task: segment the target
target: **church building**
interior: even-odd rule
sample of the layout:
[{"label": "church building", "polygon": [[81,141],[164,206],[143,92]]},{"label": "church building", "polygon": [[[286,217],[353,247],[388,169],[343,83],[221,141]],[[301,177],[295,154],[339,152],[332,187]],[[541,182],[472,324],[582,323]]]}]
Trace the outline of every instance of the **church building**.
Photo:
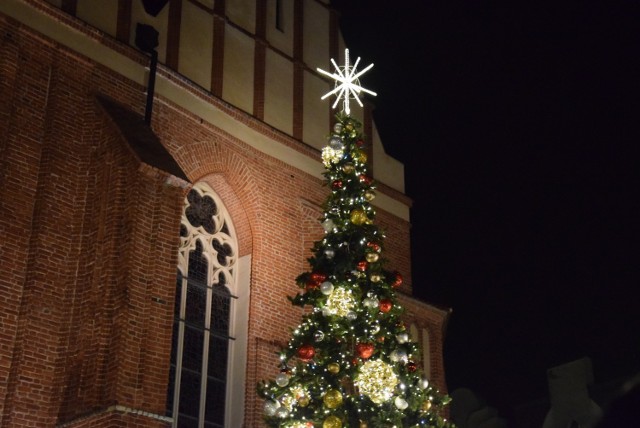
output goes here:
[{"label": "church building", "polygon": [[[0,417],[0,428],[19,427],[253,428],[262,426],[263,403],[256,393],[256,384],[277,372],[277,353],[302,314],[285,298],[299,291],[294,279],[305,270],[312,246],[324,233],[319,221],[328,188],[323,185],[321,152],[335,120],[331,100],[319,100],[335,84],[316,69],[331,70],[331,58],[341,63],[346,47],[339,28],[339,15],[327,0],[1,0],[0,5]],[[442,347],[449,311],[412,298],[410,247],[410,200],[404,193],[404,166],[386,153],[373,120],[371,100],[364,100],[364,108],[354,107],[351,115],[363,123],[371,174],[376,181],[377,223],[386,231],[385,252],[390,269],[402,272],[401,302],[406,309],[405,322],[423,349],[423,369],[442,392],[446,392]]]}]

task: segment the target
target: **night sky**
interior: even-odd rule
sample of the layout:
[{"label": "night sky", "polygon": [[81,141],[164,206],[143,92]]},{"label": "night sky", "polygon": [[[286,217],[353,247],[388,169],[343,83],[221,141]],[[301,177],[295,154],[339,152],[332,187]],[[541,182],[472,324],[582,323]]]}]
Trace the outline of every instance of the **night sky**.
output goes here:
[{"label": "night sky", "polygon": [[416,296],[429,302],[454,308],[445,343],[445,366],[449,388],[470,387],[508,419],[515,405],[547,395],[546,369],[585,356],[592,358],[596,383],[640,372],[640,299],[631,295],[639,285],[640,203],[638,193],[640,161],[640,8],[637,1],[549,2],[426,0],[399,1],[344,0],[332,2],[341,12],[341,27],[353,58],[361,56],[363,65],[376,64],[360,83],[376,92],[374,117],[387,152],[405,163],[406,193],[413,199],[412,222],[413,282]]}]

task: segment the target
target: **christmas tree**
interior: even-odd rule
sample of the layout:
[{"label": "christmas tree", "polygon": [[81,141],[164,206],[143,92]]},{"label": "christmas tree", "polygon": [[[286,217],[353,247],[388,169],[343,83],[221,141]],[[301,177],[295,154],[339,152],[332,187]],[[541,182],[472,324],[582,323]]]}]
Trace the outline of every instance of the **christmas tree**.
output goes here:
[{"label": "christmas tree", "polygon": [[345,67],[340,68],[333,62],[338,74],[330,75],[340,83],[331,93],[338,93],[344,105],[322,154],[325,182],[331,191],[325,203],[321,221],[325,234],[313,247],[313,256],[309,259],[310,269],[295,280],[302,291],[289,298],[293,305],[310,308],[302,317],[302,321],[292,332],[287,346],[280,351],[280,368],[274,380],[259,382],[258,391],[265,400],[264,406],[265,422],[271,427],[308,428],[447,427],[453,426],[440,415],[450,399],[439,393],[423,374],[419,366],[419,347],[410,337],[401,319],[403,309],[396,298],[396,290],[403,282],[401,274],[384,268],[384,233],[374,224],[375,210],[371,203],[375,197],[375,183],[367,172],[367,160],[360,123],[349,115],[348,99],[364,90],[357,81],[356,64],[350,70],[346,51]]}]

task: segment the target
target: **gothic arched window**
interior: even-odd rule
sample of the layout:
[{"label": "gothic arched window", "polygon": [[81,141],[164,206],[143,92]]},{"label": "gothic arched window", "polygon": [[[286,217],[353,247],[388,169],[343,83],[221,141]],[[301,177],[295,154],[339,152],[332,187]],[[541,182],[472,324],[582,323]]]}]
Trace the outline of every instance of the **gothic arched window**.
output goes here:
[{"label": "gothic arched window", "polygon": [[183,428],[203,428],[224,427],[228,398],[233,387],[229,382],[230,354],[234,345],[233,328],[233,309],[237,297],[234,293],[237,277],[237,243],[233,226],[221,201],[215,193],[205,184],[197,184],[188,194],[185,202],[180,230],[180,243],[175,301],[172,348],[167,408],[167,414],[173,418],[173,426]]}]

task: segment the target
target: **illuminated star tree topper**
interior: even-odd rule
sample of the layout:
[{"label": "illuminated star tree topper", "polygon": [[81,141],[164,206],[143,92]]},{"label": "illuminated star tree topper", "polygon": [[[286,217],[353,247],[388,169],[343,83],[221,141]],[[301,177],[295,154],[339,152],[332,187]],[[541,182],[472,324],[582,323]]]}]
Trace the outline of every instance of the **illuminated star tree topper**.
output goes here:
[{"label": "illuminated star tree topper", "polygon": [[373,96],[378,94],[362,87],[357,79],[373,67],[372,63],[364,69],[358,72],[357,68],[360,61],[360,57],[357,58],[355,64],[350,65],[349,54],[349,50],[345,48],[345,63],[344,67],[339,67],[333,59],[330,60],[337,72],[330,73],[317,67],[317,71],[335,80],[335,88],[323,96],[322,100],[334,94],[337,94],[337,99],[331,108],[336,108],[341,99],[343,102],[343,111],[349,117],[350,111],[349,103],[351,98],[355,99],[362,108],[363,105],[359,98],[362,91]]}]

